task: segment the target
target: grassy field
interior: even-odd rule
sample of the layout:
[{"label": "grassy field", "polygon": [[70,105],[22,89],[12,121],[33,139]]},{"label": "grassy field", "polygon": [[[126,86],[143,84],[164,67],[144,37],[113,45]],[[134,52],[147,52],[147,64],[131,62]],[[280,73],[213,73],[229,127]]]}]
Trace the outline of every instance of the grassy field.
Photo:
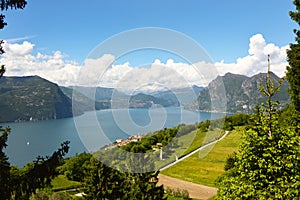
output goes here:
[{"label": "grassy field", "polygon": [[77,188],[81,186],[82,184],[80,182],[72,181],[68,180],[64,175],[59,175],[53,179],[51,183],[53,187],[52,189],[55,191],[62,190],[66,190],[72,188]]},{"label": "grassy field", "polygon": [[235,151],[236,151],[240,141],[241,135],[238,131],[231,131],[227,137],[213,146],[212,148],[207,148],[199,152],[177,164],[161,172],[162,174],[176,178],[204,185],[211,186],[215,186],[214,183],[218,176],[224,172],[224,166],[227,156]]},{"label": "grassy field", "polygon": [[179,137],[177,142],[180,146],[173,150],[175,150],[175,151],[172,156],[166,159],[158,161],[156,164],[157,167],[161,167],[165,165],[174,161],[175,161],[175,154],[176,156],[181,157],[206,144],[215,140],[219,137],[225,132],[219,129],[218,129],[211,131],[205,132],[201,132],[198,128],[197,130],[190,132],[190,133],[183,136]]}]

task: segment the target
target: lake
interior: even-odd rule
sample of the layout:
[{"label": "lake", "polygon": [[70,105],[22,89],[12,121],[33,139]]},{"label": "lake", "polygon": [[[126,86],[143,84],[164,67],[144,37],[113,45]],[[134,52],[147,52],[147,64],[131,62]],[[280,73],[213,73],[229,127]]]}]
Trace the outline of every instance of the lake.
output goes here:
[{"label": "lake", "polygon": [[27,163],[34,160],[38,155],[43,156],[50,155],[59,148],[62,141],[70,140],[70,151],[67,156],[72,156],[77,153],[86,152],[92,152],[97,150],[107,144],[114,142],[119,138],[124,139],[132,135],[142,134],[166,128],[175,126],[182,123],[187,124],[191,124],[208,119],[215,119],[225,115],[220,113],[198,112],[189,111],[179,107],[169,107],[167,108],[135,109],[112,109],[89,112],[77,117],[55,120],[31,122],[13,123],[8,123],[0,124],[4,127],[9,126],[13,129],[9,135],[8,146],[5,151],[9,157],[11,164],[21,167]]}]

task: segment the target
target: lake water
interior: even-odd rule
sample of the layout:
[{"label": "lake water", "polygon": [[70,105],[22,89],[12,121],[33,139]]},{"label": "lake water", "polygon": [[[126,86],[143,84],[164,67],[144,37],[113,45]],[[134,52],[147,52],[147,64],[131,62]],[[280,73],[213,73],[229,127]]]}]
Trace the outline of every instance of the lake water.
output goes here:
[{"label": "lake water", "polygon": [[70,140],[70,151],[67,156],[72,156],[83,151],[90,152],[95,151],[107,144],[114,142],[118,138],[124,139],[131,135],[141,134],[175,126],[182,123],[191,124],[208,119],[214,119],[219,118],[224,115],[219,113],[197,112],[188,111],[178,107],[171,107],[167,108],[139,109],[130,109],[104,110],[92,112],[88,112],[80,116],[65,119],[45,121],[1,124],[3,127],[10,126],[12,130],[9,136],[6,152],[12,165],[16,165],[20,167],[33,160],[38,156],[43,156],[50,155],[59,148],[62,141]]}]

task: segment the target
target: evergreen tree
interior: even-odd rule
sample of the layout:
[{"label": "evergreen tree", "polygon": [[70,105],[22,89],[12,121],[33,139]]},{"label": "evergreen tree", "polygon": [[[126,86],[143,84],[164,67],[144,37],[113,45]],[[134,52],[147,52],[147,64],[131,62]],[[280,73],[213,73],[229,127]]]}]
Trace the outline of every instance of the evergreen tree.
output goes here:
[{"label": "evergreen tree", "polygon": [[86,187],[86,194],[84,197],[91,200],[97,199],[101,200],[108,199],[120,199],[124,196],[125,192],[123,189],[125,180],[124,176],[118,171],[107,166],[102,163],[98,160],[93,157],[92,156],[91,161],[89,167],[86,173],[85,183]]},{"label": "evergreen tree", "polygon": [[4,152],[4,148],[8,147],[7,146],[6,142],[8,138],[8,134],[10,130],[10,128],[5,128],[5,129],[0,126],[0,132],[2,132],[2,134],[0,137],[0,184],[0,194],[3,199],[9,199],[11,194],[11,185],[9,184],[10,182],[10,171],[11,169],[9,161],[8,163],[8,158]]},{"label": "evergreen tree", "polygon": [[[128,200],[126,199],[137,200],[160,200],[164,199],[164,191],[163,186],[157,186],[158,178],[158,172],[148,171],[147,163],[144,163],[148,160],[145,159],[143,154],[139,155],[137,154],[131,158],[127,158],[127,162],[125,165],[129,168],[126,172],[117,170],[109,167],[93,157],[91,160],[90,168],[88,170],[86,174],[85,184],[87,189],[85,197],[87,199],[121,199]],[[145,168],[141,169],[136,169],[136,167],[140,167],[145,165]]]},{"label": "evergreen tree", "polygon": [[125,174],[126,178],[126,184],[125,186],[127,191],[124,199],[143,200],[159,200],[163,199],[164,194],[164,190],[163,186],[157,186],[158,181],[158,177],[159,171],[154,171],[154,167],[153,162],[151,157],[140,153],[130,154],[126,161],[127,161],[126,166],[128,170]]},{"label": "evergreen tree", "polygon": [[[294,44],[290,44],[290,50],[287,51],[289,66],[287,67],[287,71],[286,76],[288,81],[290,85],[290,90],[289,90],[291,97],[291,99],[297,111],[300,112],[300,43],[300,30],[295,29],[294,32],[296,35],[296,39],[295,37],[296,43]],[[299,25],[300,25],[300,0],[294,0],[293,2],[296,7],[296,11],[294,12],[292,11],[289,13],[292,19]]]},{"label": "evergreen tree", "polygon": [[276,87],[274,83],[270,79],[269,74],[267,80],[267,84],[265,88],[261,88],[261,92],[268,96],[268,100],[264,105],[257,107],[254,117],[254,125],[248,130],[244,132],[243,140],[238,153],[231,156],[226,165],[226,172],[221,176],[217,182],[218,188],[218,199],[300,199],[300,137],[296,130],[297,126],[285,124],[283,125],[279,124],[279,113],[277,108],[278,102],[273,102],[271,98],[279,90],[280,84]]}]

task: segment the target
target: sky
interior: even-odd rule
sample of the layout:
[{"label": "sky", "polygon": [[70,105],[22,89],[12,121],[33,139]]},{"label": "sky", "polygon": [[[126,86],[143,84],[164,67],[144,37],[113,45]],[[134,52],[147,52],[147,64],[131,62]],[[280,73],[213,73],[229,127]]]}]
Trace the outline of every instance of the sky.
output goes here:
[{"label": "sky", "polygon": [[[132,0],[115,0],[105,1],[101,0],[75,1],[68,0],[60,1],[56,0],[48,1],[28,0],[28,4],[24,10],[9,10],[4,12],[8,25],[0,31],[0,38],[6,41],[4,46],[6,53],[0,58],[0,62],[5,64],[7,69],[6,76],[19,76],[38,75],[60,85],[67,86],[81,84],[90,85],[94,84],[109,87],[121,87],[120,85],[130,88],[142,87],[149,90],[172,87],[183,87],[187,85],[206,85],[219,74],[223,75],[228,72],[251,76],[257,73],[266,71],[267,61],[267,54],[271,55],[272,70],[279,76],[284,76],[286,61],[286,51],[294,39],[293,29],[298,27],[289,17],[288,12],[295,9],[292,0],[254,0],[250,1],[232,0],[154,0],[150,1]],[[166,29],[185,36],[199,45],[208,56],[209,60],[200,58],[192,63],[186,60],[180,55],[158,49],[141,49],[137,51],[130,51],[121,56],[105,51],[96,58],[90,57],[100,45],[129,30],[143,29],[148,27],[153,27]],[[124,48],[135,42],[133,38],[117,45]],[[165,43],[166,39],[157,42]]]}]

